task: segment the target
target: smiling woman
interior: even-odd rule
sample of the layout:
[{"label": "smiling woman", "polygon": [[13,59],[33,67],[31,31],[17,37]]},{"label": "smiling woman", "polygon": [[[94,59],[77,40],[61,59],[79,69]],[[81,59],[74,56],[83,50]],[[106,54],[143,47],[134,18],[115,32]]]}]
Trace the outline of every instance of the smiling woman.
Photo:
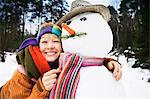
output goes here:
[{"label": "smiling woman", "polygon": [[53,87],[57,77],[60,72],[58,60],[59,56],[62,51],[61,43],[60,40],[61,28],[54,24],[50,22],[49,23],[45,23],[41,25],[40,30],[36,38],[29,38],[24,41],[23,41],[18,50],[16,58],[17,58],[18,66],[18,67],[12,78],[4,85],[2,87],[0,91],[0,98],[5,99],[11,98],[20,99],[30,98],[32,99],[37,98],[35,99],[40,99],[44,97],[48,97],[49,93],[49,92]]}]

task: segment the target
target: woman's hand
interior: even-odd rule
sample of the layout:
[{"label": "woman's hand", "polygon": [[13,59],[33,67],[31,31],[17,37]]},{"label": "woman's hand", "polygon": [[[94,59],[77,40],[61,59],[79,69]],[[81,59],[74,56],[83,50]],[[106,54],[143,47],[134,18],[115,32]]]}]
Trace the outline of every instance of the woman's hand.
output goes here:
[{"label": "woman's hand", "polygon": [[116,80],[120,80],[122,75],[122,71],[121,68],[122,68],[121,64],[118,63],[118,62],[111,60],[113,61],[108,62],[107,66],[109,70],[111,70],[112,71],[114,76]]},{"label": "woman's hand", "polygon": [[59,68],[57,69],[53,69],[45,73],[42,78],[42,82],[46,90],[49,91],[51,90],[56,82],[58,75],[61,71]]}]

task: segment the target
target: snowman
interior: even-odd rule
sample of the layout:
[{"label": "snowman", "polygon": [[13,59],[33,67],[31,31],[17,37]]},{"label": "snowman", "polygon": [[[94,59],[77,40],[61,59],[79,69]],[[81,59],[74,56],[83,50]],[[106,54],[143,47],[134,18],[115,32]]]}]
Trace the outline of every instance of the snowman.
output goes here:
[{"label": "snowman", "polygon": [[[69,53],[76,53],[81,56],[91,58],[90,63],[94,63],[93,62],[92,60],[100,58],[107,57],[113,46],[113,37],[112,32],[107,22],[108,22],[110,18],[110,14],[108,9],[105,6],[101,5],[91,5],[89,2],[81,0],[77,0],[73,2],[72,3],[71,11],[60,19],[57,23],[58,25],[62,25],[62,45],[64,52]],[[67,85],[65,84],[72,85],[71,81],[68,81],[69,78],[63,78],[64,74],[64,73],[60,74],[59,81],[57,86],[55,92],[57,91],[58,92],[56,96],[63,98],[67,99],[73,97],[66,97],[69,93],[70,92],[74,91],[75,92],[73,98],[78,99],[125,99],[125,94],[124,89],[121,82],[116,80],[113,76],[112,74],[104,65],[98,66],[98,64],[94,64],[94,66],[80,66],[80,68],[75,71],[73,71],[73,64],[70,68],[70,74],[67,74],[66,76],[70,77],[72,72],[73,72],[74,75],[78,70],[79,72],[79,77],[77,73],[76,78],[80,78],[78,80],[74,80],[77,86],[69,86],[68,89],[66,87]],[[80,57],[79,57],[73,56],[75,57],[70,57],[76,59],[74,63],[75,63],[77,59],[80,60]],[[59,84],[65,79],[67,82],[62,85]],[[76,63],[77,65],[83,62],[85,60],[81,58],[81,62]],[[60,86],[62,88],[66,88],[66,89],[62,89],[63,91],[58,90]],[[62,72],[66,70],[64,66],[65,69],[62,70]],[[66,62],[67,65],[70,62]],[[69,89],[74,89],[70,91]],[[63,95],[67,95],[65,96],[63,97]],[[63,62],[65,61],[64,59]]]}]

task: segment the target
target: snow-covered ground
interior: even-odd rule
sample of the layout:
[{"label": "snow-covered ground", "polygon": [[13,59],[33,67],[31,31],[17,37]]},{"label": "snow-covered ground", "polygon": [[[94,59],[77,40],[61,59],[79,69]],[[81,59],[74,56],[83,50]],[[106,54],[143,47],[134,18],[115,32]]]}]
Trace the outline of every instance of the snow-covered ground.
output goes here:
[{"label": "snow-covered ground", "polygon": [[[134,64],[135,60],[134,58],[130,58],[127,63],[126,58],[126,57],[122,55],[122,56],[119,57],[119,61],[122,65],[123,64],[122,70],[123,74],[121,81],[123,84],[125,88],[127,96],[127,99],[149,99],[150,97],[150,83],[147,82],[150,77],[150,71],[146,69],[145,70],[140,68],[132,68],[130,67]],[[16,54],[14,53],[7,53],[6,56],[6,61],[4,62],[0,62],[0,88],[4,83],[5,85],[6,81],[10,79],[13,75],[13,74],[17,67],[16,56]]]},{"label": "snow-covered ground", "polygon": [[17,66],[16,57],[15,59],[16,55],[15,53],[6,53],[6,57],[5,59],[6,61],[4,62],[0,62],[0,86],[1,86],[6,83],[6,81],[10,79],[13,75],[14,71],[16,70]]},{"label": "snow-covered ground", "polygon": [[130,58],[127,63],[126,59],[127,60],[124,56],[120,56],[119,59],[119,61],[123,64],[122,73],[123,73],[122,78],[121,80],[123,84],[126,91],[127,97],[127,99],[149,99],[150,97],[150,83],[147,82],[150,77],[150,71],[146,69],[136,68],[131,68],[135,61],[135,59],[134,58]]}]

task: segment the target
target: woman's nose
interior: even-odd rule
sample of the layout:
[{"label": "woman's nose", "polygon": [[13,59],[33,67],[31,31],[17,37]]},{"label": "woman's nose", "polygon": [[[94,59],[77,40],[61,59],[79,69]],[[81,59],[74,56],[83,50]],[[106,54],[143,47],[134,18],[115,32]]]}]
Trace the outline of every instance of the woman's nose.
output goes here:
[{"label": "woman's nose", "polygon": [[50,48],[54,48],[55,47],[54,42],[50,41],[49,43],[48,41],[48,46],[46,47]]}]

